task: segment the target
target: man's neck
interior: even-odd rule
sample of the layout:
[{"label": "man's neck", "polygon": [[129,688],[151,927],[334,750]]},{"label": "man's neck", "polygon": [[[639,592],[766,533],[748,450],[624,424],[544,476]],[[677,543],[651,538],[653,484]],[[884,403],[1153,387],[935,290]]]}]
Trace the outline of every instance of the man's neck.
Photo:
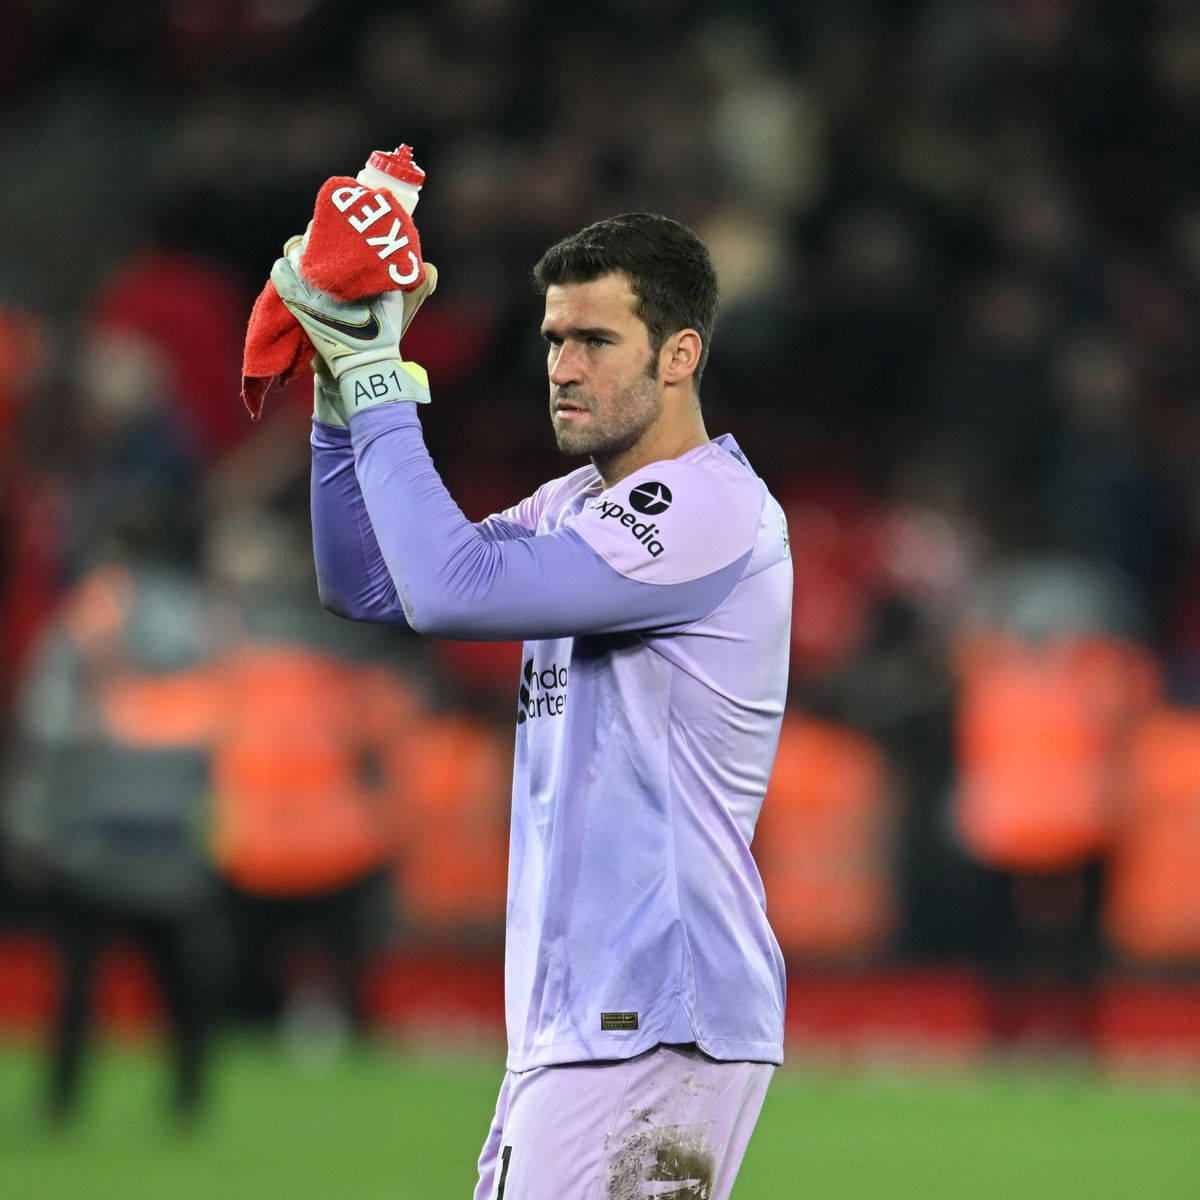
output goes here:
[{"label": "man's neck", "polygon": [[632,447],[609,458],[602,459],[593,457],[593,463],[608,489],[649,463],[676,458],[707,443],[710,439],[698,408],[693,417],[684,423],[652,429]]}]

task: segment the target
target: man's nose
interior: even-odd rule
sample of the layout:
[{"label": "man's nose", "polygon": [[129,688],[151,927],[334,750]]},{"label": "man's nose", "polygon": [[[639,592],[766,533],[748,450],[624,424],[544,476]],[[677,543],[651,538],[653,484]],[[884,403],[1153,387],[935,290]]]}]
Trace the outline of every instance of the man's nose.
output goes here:
[{"label": "man's nose", "polygon": [[558,387],[581,382],[582,355],[569,343],[565,342],[551,351],[549,363],[549,377],[551,382]]}]

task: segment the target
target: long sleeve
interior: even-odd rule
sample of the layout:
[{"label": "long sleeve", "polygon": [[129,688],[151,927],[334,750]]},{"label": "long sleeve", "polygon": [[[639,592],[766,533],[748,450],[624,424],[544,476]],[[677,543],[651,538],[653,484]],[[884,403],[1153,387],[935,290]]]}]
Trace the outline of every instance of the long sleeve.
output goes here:
[{"label": "long sleeve", "polygon": [[[347,506],[341,519],[361,529],[364,508],[375,538],[360,545],[344,530],[317,552],[332,570],[355,569],[359,580],[352,593],[331,583],[322,588],[326,603],[345,614],[376,621],[398,601],[413,629],[454,638],[484,640],[538,639],[594,633],[636,631],[686,625],[713,610],[734,587],[746,565],[746,555],[694,577],[667,584],[638,581],[615,569],[568,524],[549,533],[498,540],[467,520],[445,489],[425,447],[414,406],[394,403],[359,413],[351,421],[351,442],[363,509]],[[325,487],[336,487],[339,496],[349,492],[340,475],[345,452]],[[325,540],[332,536],[314,518],[314,536]],[[385,586],[378,556],[392,584]]]},{"label": "long sleeve", "polygon": [[405,615],[371,524],[355,472],[354,453],[349,432],[314,420],[311,438],[312,462],[310,489],[313,540],[319,595],[326,608],[340,615],[383,623],[404,623]]},{"label": "long sleeve", "polygon": [[[355,471],[354,454],[349,431],[314,420],[311,438],[312,454],[310,493],[313,537],[319,596],[326,608],[340,615],[381,623],[405,624],[407,620],[369,518]],[[533,531],[508,514],[494,514],[474,526],[486,541],[502,541],[532,536]]]}]

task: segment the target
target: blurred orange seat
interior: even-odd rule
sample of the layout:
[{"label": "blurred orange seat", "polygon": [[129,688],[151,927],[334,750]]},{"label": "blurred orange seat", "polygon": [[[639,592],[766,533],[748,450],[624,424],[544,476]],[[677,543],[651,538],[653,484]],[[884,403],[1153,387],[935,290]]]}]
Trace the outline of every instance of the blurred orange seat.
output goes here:
[{"label": "blurred orange seat", "polygon": [[1109,637],[1071,637],[1040,643],[992,633],[960,640],[955,658],[961,684],[957,720],[958,783],[952,808],[956,825],[966,847],[978,860],[999,869],[1036,872],[1070,869],[1104,853],[1112,843],[1117,813],[1117,766],[1125,732],[1134,718],[1158,701],[1161,689],[1157,666],[1145,648]]},{"label": "blurred orange seat", "polygon": [[1200,712],[1162,708],[1141,721],[1130,738],[1127,762],[1125,805],[1114,850],[1104,917],[1107,936],[1119,952],[1138,961],[1164,964],[1200,961]]},{"label": "blurred orange seat", "polygon": [[398,784],[381,771],[384,760],[399,761],[391,746],[412,742],[412,700],[387,672],[346,662],[304,647],[249,646],[202,670],[165,677],[126,677],[106,689],[105,710],[108,725],[134,744],[197,742],[211,747],[213,806],[210,842],[216,866],[240,889],[266,895],[304,895],[335,889],[387,862],[393,847],[391,792]]},{"label": "blurred orange seat", "polygon": [[784,720],[775,765],[756,832],[754,852],[763,877],[771,923],[786,955],[843,960],[867,956],[881,949],[896,924],[891,836],[892,819],[883,754],[870,738],[847,727],[790,714]]},{"label": "blurred orange seat", "polygon": [[395,769],[402,782],[396,795],[397,821],[404,830],[398,880],[406,912],[417,923],[442,934],[466,927],[499,930],[505,918],[507,889],[508,820],[511,790],[511,735],[505,737],[493,726],[462,713],[429,718],[417,740],[395,747],[401,758]]}]

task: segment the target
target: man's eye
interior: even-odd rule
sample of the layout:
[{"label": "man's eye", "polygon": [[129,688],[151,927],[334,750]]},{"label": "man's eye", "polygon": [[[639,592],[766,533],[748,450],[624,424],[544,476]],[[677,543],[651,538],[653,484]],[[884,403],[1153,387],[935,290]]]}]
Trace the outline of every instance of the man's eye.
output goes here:
[{"label": "man's eye", "polygon": [[589,337],[587,340],[587,345],[592,348],[597,348],[607,346],[611,344],[609,340],[601,337]]}]

